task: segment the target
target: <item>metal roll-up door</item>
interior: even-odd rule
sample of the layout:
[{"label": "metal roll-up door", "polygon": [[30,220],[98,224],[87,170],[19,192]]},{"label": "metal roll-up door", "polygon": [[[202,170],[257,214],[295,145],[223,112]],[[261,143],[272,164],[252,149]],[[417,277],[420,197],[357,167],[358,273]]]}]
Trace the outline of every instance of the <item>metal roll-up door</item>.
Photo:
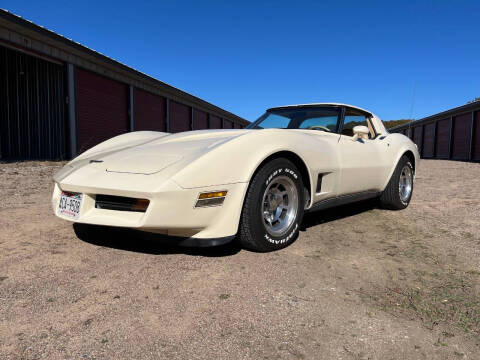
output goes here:
[{"label": "metal roll-up door", "polygon": [[233,123],[230,121],[225,119],[223,122],[224,128],[228,129],[232,129],[233,127]]},{"label": "metal roll-up door", "polygon": [[174,101],[170,101],[170,132],[173,133],[186,131],[190,131],[191,117],[191,107],[178,103]]},{"label": "metal roll-up door", "polygon": [[474,114],[474,121],[473,144],[472,159],[475,160],[479,160],[480,162],[480,111],[476,111]]},{"label": "metal roll-up door", "polygon": [[65,141],[66,130],[64,84],[64,67],[59,64],[41,59],[0,45],[0,159],[49,159],[53,160],[66,158],[67,154]]},{"label": "metal roll-up door", "polygon": [[434,139],[435,133],[435,123],[431,123],[424,126],[423,147],[423,156],[426,158],[430,158],[434,157],[434,149],[435,143]]},{"label": "metal roll-up door", "polygon": [[423,128],[421,125],[413,128],[413,140],[416,145],[417,145],[419,153],[422,154],[422,136]]},{"label": "metal roll-up door", "polygon": [[452,151],[452,158],[459,160],[466,160],[469,158],[470,148],[471,124],[471,113],[467,113],[453,117]]},{"label": "metal roll-up door", "polygon": [[234,123],[234,128],[236,129],[240,129],[243,127],[238,123]]},{"label": "metal roll-up door", "polygon": [[437,122],[436,138],[435,139],[436,158],[449,158],[449,148],[450,126],[450,119],[444,119]]},{"label": "metal roll-up door", "polygon": [[166,131],[166,99],[160,96],[155,95],[145,91],[135,88],[134,93],[134,127],[135,131],[149,130],[154,131]]},{"label": "metal roll-up door", "polygon": [[209,127],[212,129],[221,129],[222,127],[222,122],[221,118],[217,117],[218,116],[211,115],[210,118]]},{"label": "metal roll-up door", "polygon": [[128,132],[129,128],[128,109],[128,87],[127,85],[82,69],[77,69],[77,108],[78,152],[81,153],[97,144],[115,136]]},{"label": "metal roll-up door", "polygon": [[208,129],[208,114],[205,112],[195,109],[194,110],[194,119],[193,123],[194,127],[194,130]]}]

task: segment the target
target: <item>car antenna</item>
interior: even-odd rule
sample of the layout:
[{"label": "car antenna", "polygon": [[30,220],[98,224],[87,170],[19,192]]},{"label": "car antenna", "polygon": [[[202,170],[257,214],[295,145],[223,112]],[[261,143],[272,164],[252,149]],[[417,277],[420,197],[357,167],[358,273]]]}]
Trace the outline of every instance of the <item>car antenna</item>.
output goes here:
[{"label": "car antenna", "polygon": [[414,104],[415,96],[416,85],[416,81],[414,81],[413,84],[412,94],[410,110],[409,120],[408,133],[410,137],[411,127],[411,123],[414,121],[412,120]]}]

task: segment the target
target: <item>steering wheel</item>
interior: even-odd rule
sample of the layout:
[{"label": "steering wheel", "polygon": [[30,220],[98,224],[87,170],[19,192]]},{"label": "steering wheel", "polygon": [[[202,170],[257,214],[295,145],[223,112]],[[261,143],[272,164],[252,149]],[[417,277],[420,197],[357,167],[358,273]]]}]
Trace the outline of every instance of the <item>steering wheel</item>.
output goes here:
[{"label": "steering wheel", "polygon": [[326,127],[319,125],[312,125],[314,126],[310,126],[305,129],[320,130],[322,130],[327,132],[331,132],[331,130]]}]

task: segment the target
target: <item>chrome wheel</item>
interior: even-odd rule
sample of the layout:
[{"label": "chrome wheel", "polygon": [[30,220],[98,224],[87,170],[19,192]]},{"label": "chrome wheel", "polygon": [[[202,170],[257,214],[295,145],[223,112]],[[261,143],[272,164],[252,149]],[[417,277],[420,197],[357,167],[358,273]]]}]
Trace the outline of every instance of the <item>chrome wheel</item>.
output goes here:
[{"label": "chrome wheel", "polygon": [[403,203],[407,203],[409,200],[412,191],[413,179],[413,174],[411,166],[408,165],[410,164],[406,164],[402,169],[400,174],[399,185],[399,193],[400,199]]},{"label": "chrome wheel", "polygon": [[272,181],[267,187],[264,193],[262,202],[263,206],[262,212],[264,225],[268,233],[273,236],[280,236],[287,232],[294,221],[296,217],[298,209],[298,194],[296,185],[288,176],[280,176],[272,180]]}]

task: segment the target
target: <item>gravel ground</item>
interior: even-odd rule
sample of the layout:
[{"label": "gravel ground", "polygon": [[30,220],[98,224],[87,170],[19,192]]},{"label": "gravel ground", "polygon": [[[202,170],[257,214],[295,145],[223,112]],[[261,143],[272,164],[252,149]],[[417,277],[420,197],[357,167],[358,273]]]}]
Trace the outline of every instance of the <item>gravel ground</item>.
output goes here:
[{"label": "gravel ground", "polygon": [[310,214],[305,219],[299,239],[286,249],[273,253],[261,254],[242,250],[233,245],[207,249],[180,248],[154,236],[142,236],[134,232],[107,232],[96,238],[77,237],[71,224],[55,217],[50,207],[52,176],[62,164],[49,162],[0,163],[0,359],[480,359],[480,164],[430,160],[423,160],[419,166],[412,203],[406,210],[397,212],[380,210],[371,202]]}]

